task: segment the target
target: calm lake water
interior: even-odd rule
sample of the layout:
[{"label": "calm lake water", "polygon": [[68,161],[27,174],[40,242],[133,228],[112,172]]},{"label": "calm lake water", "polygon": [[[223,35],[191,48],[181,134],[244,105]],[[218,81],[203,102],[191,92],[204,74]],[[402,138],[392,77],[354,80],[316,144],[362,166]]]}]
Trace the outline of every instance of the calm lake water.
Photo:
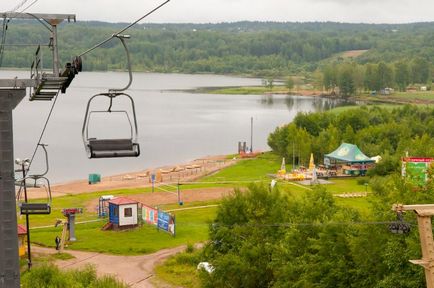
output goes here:
[{"label": "calm lake water", "polygon": [[[298,112],[318,111],[337,106],[333,100],[310,97],[275,95],[271,96],[249,95],[224,95],[194,94],[182,90],[202,87],[252,85],[261,85],[261,79],[233,77],[232,76],[134,73],[133,83],[128,92],[135,100],[141,150],[141,156],[137,158],[95,159],[87,159],[81,134],[85,111],[88,100],[92,95],[103,92],[107,92],[107,88],[124,87],[128,80],[128,73],[111,73],[81,72],[74,80],[66,94],[60,95],[44,136],[42,142],[48,145],[50,168],[48,176],[53,183],[79,179],[87,179],[88,173],[99,173],[104,176],[131,171],[137,171],[160,166],[185,162],[208,155],[237,153],[238,141],[246,141],[250,147],[250,120],[253,116],[253,150],[269,150],[266,137],[278,126],[290,122]],[[14,111],[14,128],[15,158],[31,158],[52,102],[29,102],[26,97]],[[90,126],[92,135],[121,137],[127,135],[130,129],[126,118],[99,113],[92,118]],[[18,77],[27,79],[29,72],[0,71],[0,78]],[[42,153],[38,152],[32,167],[32,173],[38,173],[42,167]],[[92,107],[98,110],[107,109],[107,104],[97,101]],[[119,101],[120,107],[128,108],[125,101]]]}]

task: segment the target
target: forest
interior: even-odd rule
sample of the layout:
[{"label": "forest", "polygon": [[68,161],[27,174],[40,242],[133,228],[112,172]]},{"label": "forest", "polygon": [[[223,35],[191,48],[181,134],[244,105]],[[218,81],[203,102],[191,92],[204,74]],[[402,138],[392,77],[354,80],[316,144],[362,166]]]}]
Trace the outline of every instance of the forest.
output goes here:
[{"label": "forest", "polygon": [[[362,65],[369,63],[408,61],[413,61],[416,54],[423,61],[431,64],[434,54],[434,37],[432,33],[434,23],[396,24],[350,24],[327,22],[296,23],[258,22],[237,22],[214,24],[141,24],[128,31],[132,37],[128,42],[133,61],[133,70],[139,71],[194,73],[203,73],[286,76],[312,72],[330,63],[340,53],[351,50],[368,50],[353,60]],[[36,47],[12,46],[18,44],[38,44],[47,45],[49,41],[49,32],[35,21],[26,21],[12,20],[8,23],[5,38],[5,53],[1,63],[3,68],[29,68],[31,64]],[[63,63],[70,61],[72,57],[81,53],[124,27],[125,23],[79,22],[75,23],[62,23],[59,27],[59,50]],[[125,54],[120,44],[113,40],[83,58],[85,71],[125,70],[126,62]],[[44,47],[43,67],[50,67],[51,63],[48,48]]]},{"label": "forest", "polygon": [[317,78],[313,81],[316,85],[318,89],[323,89],[331,94],[337,94],[344,98],[360,94],[367,91],[373,94],[384,94],[388,93],[385,89],[396,89],[400,91],[407,91],[408,87],[419,91],[423,87],[424,91],[432,89],[432,64],[424,59],[418,57],[410,60],[402,60],[391,63],[386,63],[382,61],[378,63],[369,63],[364,65],[349,61],[324,65],[319,73],[314,73]]}]

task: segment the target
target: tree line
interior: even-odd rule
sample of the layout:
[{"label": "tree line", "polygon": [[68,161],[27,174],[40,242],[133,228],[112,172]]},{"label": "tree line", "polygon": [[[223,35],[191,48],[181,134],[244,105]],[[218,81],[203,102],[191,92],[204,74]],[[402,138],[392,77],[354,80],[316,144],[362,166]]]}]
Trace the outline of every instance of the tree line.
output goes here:
[{"label": "tree line", "polygon": [[314,154],[315,159],[322,161],[324,155],[333,152],[343,142],[355,144],[369,157],[379,155],[383,157],[383,161],[379,163],[371,173],[377,173],[381,175],[386,175],[392,171],[398,171],[400,158],[407,154],[422,157],[434,157],[434,109],[414,106],[405,106],[401,108],[386,108],[363,106],[359,108],[349,109],[342,113],[325,112],[313,113],[300,113],[294,118],[293,122],[276,128],[268,137],[268,144],[274,152],[287,159],[294,159],[297,165],[307,165],[310,158],[310,153]]},{"label": "tree line", "polygon": [[[358,64],[377,63],[381,59],[388,62],[409,59],[416,54],[430,62],[434,55],[434,40],[431,34],[434,23],[426,23],[386,25],[323,23],[236,22],[216,24],[143,24],[132,28],[127,32],[133,36],[128,42],[132,57],[134,70],[139,71],[235,74],[272,75],[284,75],[315,71],[321,65],[320,61],[327,59],[341,52],[351,50],[369,50],[357,58]],[[77,23],[62,23],[59,27],[59,49],[63,63],[70,61],[72,57],[84,51],[103,40],[126,25],[121,23],[79,22]],[[84,57],[84,69],[88,71],[123,70],[126,66],[125,56],[122,46],[114,40]],[[36,22],[12,20],[7,30],[6,44],[48,44],[48,31]],[[33,57],[35,47],[6,46],[3,67],[20,68],[29,68]],[[48,48],[44,48],[44,67],[50,67],[51,63]]]},{"label": "tree line", "polygon": [[432,65],[428,60],[420,57],[409,60],[403,60],[392,63],[386,63],[382,61],[378,63],[359,64],[354,62],[343,62],[324,65],[320,70],[319,76],[316,82],[327,91],[333,93],[337,93],[343,97],[347,97],[359,94],[364,91],[376,91],[373,93],[379,93],[386,88],[394,88],[400,91],[405,91],[409,85],[417,85],[426,87],[426,89],[431,89],[432,81]]}]

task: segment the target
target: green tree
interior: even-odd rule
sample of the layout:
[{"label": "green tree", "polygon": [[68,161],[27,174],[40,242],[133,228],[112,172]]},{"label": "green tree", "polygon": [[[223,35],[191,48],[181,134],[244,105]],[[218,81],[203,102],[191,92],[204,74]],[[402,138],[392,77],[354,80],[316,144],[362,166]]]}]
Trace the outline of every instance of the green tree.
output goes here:
[{"label": "green tree", "polygon": [[431,73],[430,63],[426,60],[420,57],[416,57],[412,62],[411,65],[411,75],[412,83],[426,84],[430,78],[430,71]]},{"label": "green tree", "polygon": [[337,82],[338,77],[337,75],[337,71],[336,67],[335,67],[328,65],[323,68],[323,86],[325,87],[326,91],[330,91],[330,89],[333,93],[336,86],[337,88],[338,80]]},{"label": "green tree", "polygon": [[377,86],[381,89],[383,89],[387,87],[391,87],[393,83],[393,71],[391,67],[383,62],[380,62],[377,67],[379,80],[379,86]]},{"label": "green tree", "polygon": [[294,88],[294,81],[292,77],[290,76],[286,79],[285,84],[286,88],[290,91]]},{"label": "green tree", "polygon": [[407,63],[408,62],[401,61],[396,63],[395,64],[395,81],[398,87],[399,87],[399,91],[406,91],[406,87],[409,85],[410,81],[410,74],[409,67]]},{"label": "green tree", "polygon": [[380,79],[378,71],[378,65],[374,64],[367,64],[366,67],[364,80],[364,84],[367,90],[375,91],[379,91],[381,87]]},{"label": "green tree", "polygon": [[352,65],[350,64],[345,64],[347,65],[342,65],[339,70],[338,79],[338,83],[340,94],[342,97],[347,98],[352,95],[354,95],[355,91],[354,74],[353,76],[354,71]]},{"label": "green tree", "polygon": [[276,188],[272,190],[264,186],[251,185],[245,194],[235,190],[234,194],[224,199],[218,209],[216,218],[210,226],[210,241],[204,252],[215,268],[214,273],[203,275],[204,287],[267,287],[272,283],[274,278],[270,263],[276,245],[285,232],[285,227],[274,226],[278,223],[287,223],[287,213],[289,209],[289,201]]}]

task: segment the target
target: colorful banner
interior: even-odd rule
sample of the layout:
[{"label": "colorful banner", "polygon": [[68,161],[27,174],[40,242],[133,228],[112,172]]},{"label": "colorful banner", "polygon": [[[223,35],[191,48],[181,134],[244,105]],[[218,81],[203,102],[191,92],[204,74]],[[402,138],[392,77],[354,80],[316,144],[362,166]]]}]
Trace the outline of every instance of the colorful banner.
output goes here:
[{"label": "colorful banner", "polygon": [[157,225],[158,221],[158,210],[154,208],[144,205],[142,205],[142,220],[148,224],[155,225]]}]

